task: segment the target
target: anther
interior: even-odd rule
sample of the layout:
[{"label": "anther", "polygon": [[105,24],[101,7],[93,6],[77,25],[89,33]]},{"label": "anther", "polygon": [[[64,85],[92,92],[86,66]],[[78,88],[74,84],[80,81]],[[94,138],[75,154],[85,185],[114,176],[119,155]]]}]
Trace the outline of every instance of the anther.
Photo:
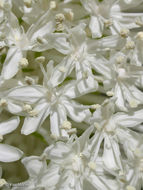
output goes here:
[{"label": "anther", "polygon": [[57,6],[56,1],[50,1],[49,7],[51,8],[49,9],[56,9]]},{"label": "anther", "polygon": [[125,47],[127,50],[134,49],[135,48],[135,44],[134,41],[128,41],[125,46]]},{"label": "anther", "polygon": [[30,8],[32,4],[32,0],[24,0],[24,5],[29,8]]},{"label": "anther", "polygon": [[29,64],[27,59],[26,58],[22,58],[19,63],[22,68],[24,68],[28,66]]},{"label": "anther", "polygon": [[141,40],[143,41],[143,32],[138,32],[136,37]]},{"label": "anther", "polygon": [[121,64],[124,60],[124,56],[118,56],[116,59],[117,64]]},{"label": "anther", "polygon": [[66,72],[66,67],[61,66],[61,67],[58,68],[58,70],[64,73]]},{"label": "anther", "polygon": [[107,20],[103,22],[105,23],[104,24],[106,28],[110,28],[108,27],[112,26],[113,22],[111,20]]},{"label": "anther", "polygon": [[38,116],[38,111],[33,109],[34,110],[32,110],[28,112],[29,116],[34,117]]},{"label": "anther", "polygon": [[131,108],[136,108],[138,106],[138,102],[134,99],[133,99],[129,101],[129,104]]},{"label": "anther", "polygon": [[37,64],[38,62],[40,64],[45,62],[45,57],[43,56],[39,56],[41,57],[37,57],[35,60]]},{"label": "anther", "polygon": [[99,104],[94,104],[90,106],[92,108],[90,109],[95,109],[95,110],[101,107],[101,105]]},{"label": "anther", "polygon": [[71,129],[72,125],[71,122],[70,122],[66,120],[66,121],[63,122],[61,128],[65,129],[69,129],[67,130]]},{"label": "anther", "polygon": [[128,37],[129,33],[129,30],[127,29],[121,29],[120,34],[121,36],[125,38]]},{"label": "anther", "polygon": [[57,13],[55,17],[56,23],[62,23],[65,19],[65,18],[64,14],[60,13],[58,15]]},{"label": "anther", "polygon": [[114,92],[112,91],[108,91],[107,90],[106,95],[110,97],[114,96]]},{"label": "anther", "polygon": [[89,168],[93,170],[97,169],[96,168],[96,163],[94,162],[89,162],[88,165]]},{"label": "anther", "polygon": [[2,98],[0,101],[0,106],[2,107],[6,107],[7,105],[7,100]]},{"label": "anther", "polygon": [[0,134],[0,143],[3,139],[3,135]]},{"label": "anther", "polygon": [[32,108],[31,105],[27,104],[26,103],[23,107],[23,111],[27,112],[28,114],[31,110],[32,112]]}]

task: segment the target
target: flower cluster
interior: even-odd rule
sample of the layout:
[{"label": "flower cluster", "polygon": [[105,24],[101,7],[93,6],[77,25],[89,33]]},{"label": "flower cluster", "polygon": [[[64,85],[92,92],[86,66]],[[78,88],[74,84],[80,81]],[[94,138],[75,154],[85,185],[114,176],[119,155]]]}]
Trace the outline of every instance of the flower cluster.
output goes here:
[{"label": "flower cluster", "polygon": [[[143,186],[143,0],[18,0],[0,0],[0,124],[0,188],[16,190],[141,190]],[[5,166],[5,162],[11,165],[9,168]],[[6,172],[12,173],[9,177]],[[16,176],[17,169],[20,173]]]}]

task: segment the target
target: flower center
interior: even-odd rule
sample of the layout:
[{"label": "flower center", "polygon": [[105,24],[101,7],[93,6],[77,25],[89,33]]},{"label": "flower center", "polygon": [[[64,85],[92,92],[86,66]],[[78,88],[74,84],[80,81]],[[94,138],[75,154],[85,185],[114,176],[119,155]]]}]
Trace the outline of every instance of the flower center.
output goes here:
[{"label": "flower center", "polygon": [[57,101],[57,94],[55,90],[56,89],[51,89],[47,91],[46,96],[48,102],[52,104],[56,103]]},{"label": "flower center", "polygon": [[125,78],[126,76],[126,70],[123,68],[119,68],[118,71],[118,77],[121,78]]},{"label": "flower center", "polygon": [[75,172],[79,172],[81,168],[82,164],[82,155],[81,154],[79,155],[74,155],[72,161],[72,168]]}]

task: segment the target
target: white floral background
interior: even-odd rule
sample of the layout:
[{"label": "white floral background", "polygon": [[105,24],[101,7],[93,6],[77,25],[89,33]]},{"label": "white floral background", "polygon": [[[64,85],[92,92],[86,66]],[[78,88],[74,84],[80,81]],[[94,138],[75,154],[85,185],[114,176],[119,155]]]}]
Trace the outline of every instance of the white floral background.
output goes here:
[{"label": "white floral background", "polygon": [[0,188],[4,190],[120,190],[143,190],[143,0],[0,0]]}]

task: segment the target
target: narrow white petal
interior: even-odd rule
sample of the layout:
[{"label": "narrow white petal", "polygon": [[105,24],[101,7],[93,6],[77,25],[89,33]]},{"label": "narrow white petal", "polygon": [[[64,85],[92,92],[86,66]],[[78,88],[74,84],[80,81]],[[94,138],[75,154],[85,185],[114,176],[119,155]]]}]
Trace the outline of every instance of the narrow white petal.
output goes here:
[{"label": "narrow white petal", "polygon": [[90,22],[89,27],[92,33],[92,37],[95,38],[100,38],[102,36],[103,28],[103,23],[100,22],[100,19],[94,16],[91,16],[91,18]]},{"label": "narrow white petal", "polygon": [[13,77],[18,72],[19,66],[19,61],[20,61],[22,57],[22,53],[21,50],[14,47],[12,49],[11,47],[8,51],[6,59],[4,63],[4,65],[2,71],[2,75],[4,78],[5,79],[9,79]]},{"label": "narrow white petal", "polygon": [[23,154],[23,152],[17,148],[13,147],[9,145],[4,144],[0,144],[0,161],[3,162],[12,162],[20,159]]},{"label": "narrow white petal", "polygon": [[43,93],[43,88],[39,86],[24,86],[20,87],[17,87],[12,89],[8,92],[7,97],[12,99],[15,100],[23,102],[32,103],[34,103],[44,96],[43,94],[44,92]]},{"label": "narrow white petal", "polygon": [[46,103],[42,103],[44,104],[40,103],[42,104],[35,106],[34,110],[37,111],[37,116],[30,117],[30,116],[25,118],[24,123],[21,130],[21,133],[25,135],[28,135],[36,131],[38,127],[40,127],[44,121],[48,116],[50,112],[50,109],[48,104]]},{"label": "narrow white petal", "polygon": [[3,135],[7,134],[13,131],[18,127],[19,123],[20,122],[19,117],[12,117],[12,118],[6,121],[0,123],[0,134]]}]

